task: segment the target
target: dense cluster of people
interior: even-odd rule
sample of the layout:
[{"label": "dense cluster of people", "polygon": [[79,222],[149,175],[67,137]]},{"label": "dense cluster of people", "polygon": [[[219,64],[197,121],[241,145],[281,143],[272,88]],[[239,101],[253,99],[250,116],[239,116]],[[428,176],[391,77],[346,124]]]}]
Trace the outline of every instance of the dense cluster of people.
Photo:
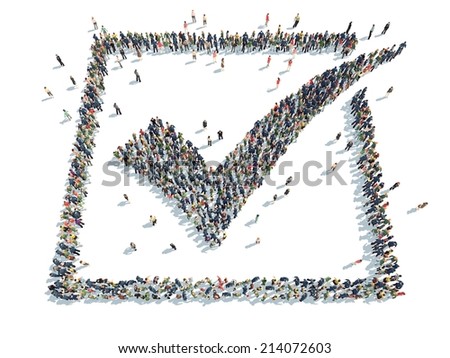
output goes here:
[{"label": "dense cluster of people", "polygon": [[[287,96],[278,103],[247,133],[245,137],[216,169],[206,168],[203,159],[193,144],[176,131],[175,126],[156,118],[152,119],[147,129],[135,134],[124,147],[119,147],[115,154],[125,165],[133,166],[137,172],[145,175],[169,197],[177,199],[179,205],[207,240],[220,245],[232,217],[236,216],[252,192],[263,184],[263,179],[311,119],[365,74],[400,54],[405,44],[401,44],[398,50],[386,48],[358,56],[355,60],[343,63],[313,78],[296,92]],[[206,278],[201,280],[149,277],[115,282],[104,278],[93,280],[77,277],[77,264],[87,265],[78,260],[79,252],[78,234],[84,224],[82,220],[83,200],[87,196],[88,168],[91,164],[95,135],[100,126],[95,116],[96,111],[101,111],[101,95],[104,90],[103,78],[108,74],[106,66],[108,54],[116,51],[116,46],[125,46],[129,48],[145,45],[145,37],[129,34],[116,36],[103,32],[91,47],[92,59],[87,69],[86,83],[79,112],[80,117],[71,159],[58,242],[50,276],[55,278],[49,287],[50,292],[58,299],[71,300],[125,300],[129,299],[158,300],[213,300],[239,298],[247,300],[300,301],[334,300],[368,298],[382,291],[394,298],[398,293],[399,280],[394,279],[392,270],[397,265],[389,251],[388,228],[380,225],[388,220],[381,216],[374,216],[374,227],[385,235],[379,238],[384,241],[373,245],[375,254],[383,257],[380,261],[380,275],[389,275],[390,281],[369,279],[345,280],[334,278],[306,279],[282,277],[271,279],[257,277],[240,281],[235,280]],[[321,42],[328,44],[331,37],[317,36],[318,41],[308,38],[308,50],[317,49]],[[178,45],[178,37],[169,35],[168,47]],[[368,179],[370,185],[377,176],[374,172]],[[380,202],[374,202],[370,208],[375,207],[378,212]],[[361,131],[361,137],[368,139],[366,131]],[[167,40],[167,36],[160,36],[159,41]],[[281,42],[287,35],[278,36]],[[348,45],[345,37],[342,44]]]},{"label": "dense cluster of people", "polygon": [[316,51],[320,53],[324,50],[340,51],[343,56],[349,55],[357,46],[358,40],[355,33],[331,33],[327,32],[323,33],[293,32],[289,33],[282,30],[280,26],[276,32],[270,32],[270,30],[240,34],[221,31],[220,34],[213,34],[202,31],[198,34],[185,32],[144,33],[130,32],[109,33],[105,31],[93,35],[96,44],[92,46],[101,45],[100,50],[107,55],[115,55],[119,51],[123,59],[127,59],[123,49],[133,50],[140,57],[143,51],[158,53],[195,51],[210,54],[224,53],[265,51],[274,52],[288,52],[292,53]]},{"label": "dense cluster of people", "polygon": [[148,178],[151,183],[161,188],[166,196],[177,200],[179,206],[195,224],[198,231],[202,232],[206,241],[211,241],[219,245],[223,239],[223,234],[255,189],[261,186],[265,177],[311,119],[323,109],[325,105],[333,102],[339,94],[362,76],[384,62],[389,61],[401,52],[400,48],[396,51],[392,48],[358,56],[356,60],[344,63],[313,78],[297,92],[287,96],[274,106],[271,111],[255,124],[245,137],[216,169],[207,168],[198,150],[189,140],[185,141],[182,134],[176,131],[175,126],[158,118],[153,118],[146,130],[141,129],[139,135],[135,134],[124,146],[119,146],[113,155],[127,166],[132,166],[137,173]]},{"label": "dense cluster of people", "polygon": [[404,283],[400,280],[401,275],[396,274],[396,271],[399,266],[397,262],[397,258],[393,253],[393,248],[398,245],[391,233],[392,227],[391,223],[386,214],[386,209],[389,205],[388,197],[388,193],[398,187],[399,183],[396,183],[387,190],[383,191],[384,185],[382,179],[382,169],[378,161],[379,154],[376,149],[375,134],[375,127],[372,123],[373,118],[371,114],[371,110],[365,97],[367,87],[356,93],[351,102],[351,112],[355,118],[352,125],[356,132],[359,141],[360,153],[357,164],[364,179],[362,187],[363,194],[365,201],[364,205],[366,222],[372,229],[373,239],[371,242],[371,253],[377,261],[376,270],[376,274],[372,280],[377,290],[375,292],[378,299],[383,299],[387,293],[393,296],[403,293],[399,292]]}]

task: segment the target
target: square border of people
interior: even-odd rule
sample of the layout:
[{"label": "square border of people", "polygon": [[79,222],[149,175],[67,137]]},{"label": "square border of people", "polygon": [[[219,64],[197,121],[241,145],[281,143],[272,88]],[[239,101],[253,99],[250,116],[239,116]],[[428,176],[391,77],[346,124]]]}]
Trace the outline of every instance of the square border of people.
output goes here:
[{"label": "square border of people", "polygon": [[[378,163],[372,118],[364,90],[357,91],[351,102],[354,138],[352,146],[361,150],[356,159],[360,177],[364,179],[362,192],[365,212],[364,221],[370,228],[368,242],[372,251],[355,260],[353,264],[368,263],[368,277],[356,279],[326,277],[308,278],[282,276],[277,278],[255,277],[239,280],[222,276],[201,279],[139,276],[126,280],[114,281],[103,278],[84,278],[79,271],[80,261],[80,236],[84,223],[82,219],[89,167],[94,153],[96,134],[101,130],[96,117],[97,108],[88,99],[100,97],[105,89],[104,80],[108,54],[114,54],[120,49],[145,51],[186,52],[196,46],[199,53],[215,47],[217,51],[232,51],[239,45],[245,54],[264,49],[274,55],[295,49],[302,53],[326,50],[348,52],[357,44],[356,35],[347,33],[302,33],[283,34],[280,30],[275,34],[261,31],[258,35],[218,34],[193,39],[182,33],[144,35],[130,32],[115,34],[102,30],[101,36],[95,38],[91,47],[92,59],[89,63],[85,89],[87,95],[79,110],[77,133],[70,162],[67,191],[61,213],[60,232],[50,276],[52,281],[48,288],[54,300],[93,301],[104,302],[114,300],[148,302],[165,300],[173,302],[241,301],[306,302],[324,301],[385,300],[403,295],[401,276],[396,273],[399,264],[392,251],[396,244],[391,233],[392,225],[387,217],[385,196],[380,190],[384,185],[381,181],[381,168]],[[132,139],[113,153],[124,166],[133,166],[138,173],[147,175],[152,185],[157,185],[169,199],[175,201],[210,246],[218,248],[226,237],[225,231],[244,205],[248,197],[263,184],[263,179],[312,119],[361,78],[398,56],[406,46],[404,42],[399,48],[382,48],[341,63],[313,77],[295,92],[284,97],[261,119],[257,121],[227,158],[213,170],[207,168],[196,147],[175,130],[175,126],[157,117],[152,119],[146,129],[132,135]],[[192,164],[176,167],[171,165],[183,156]],[[193,189],[190,195],[178,195],[180,187]],[[270,154],[260,148],[271,148]],[[250,158],[248,164],[241,159]],[[166,175],[175,171],[177,175]]]}]

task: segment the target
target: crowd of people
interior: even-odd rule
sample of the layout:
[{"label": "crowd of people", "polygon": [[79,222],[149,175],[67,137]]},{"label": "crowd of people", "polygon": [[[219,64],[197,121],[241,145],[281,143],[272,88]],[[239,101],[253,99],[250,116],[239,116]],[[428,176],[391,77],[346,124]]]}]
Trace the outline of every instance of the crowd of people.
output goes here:
[{"label": "crowd of people", "polygon": [[372,280],[376,288],[376,295],[378,299],[384,298],[386,294],[395,296],[403,293],[398,291],[402,288],[403,283],[400,279],[401,275],[396,274],[396,271],[399,266],[397,262],[397,258],[393,253],[393,248],[398,245],[391,233],[392,227],[391,222],[386,213],[386,209],[389,205],[388,197],[388,193],[400,185],[398,182],[393,185],[387,190],[383,191],[384,183],[382,180],[382,169],[378,161],[379,156],[374,139],[375,135],[375,127],[372,123],[373,119],[368,102],[365,98],[366,88],[356,93],[351,102],[351,113],[355,116],[351,126],[355,129],[359,143],[360,153],[357,163],[364,180],[362,187],[363,195],[365,199],[364,207],[365,208],[365,219],[367,223],[372,229],[373,239],[371,242],[371,255],[377,260],[377,271]]},{"label": "crowd of people", "polygon": [[294,55],[298,52],[306,53],[312,51],[322,52],[331,50],[335,52],[339,50],[343,57],[350,54],[356,48],[358,41],[355,33],[329,33],[329,31],[312,33],[304,32],[284,32],[280,25],[275,33],[270,30],[239,34],[238,32],[232,34],[228,31],[217,34],[206,33],[202,30],[199,34],[181,31],[177,33],[175,31],[160,33],[145,33],[129,32],[109,33],[105,30],[93,36],[96,43],[101,45],[100,50],[107,55],[115,55],[119,52],[123,60],[127,58],[124,49],[132,50],[140,57],[143,51],[154,53],[182,52],[191,52],[195,54],[203,52],[214,55],[225,53],[266,51],[273,52],[289,52]]},{"label": "crowd of people", "polygon": [[114,153],[115,157],[128,166],[132,166],[136,173],[148,178],[151,183],[159,187],[168,198],[177,200],[178,205],[195,224],[198,231],[202,233],[206,241],[220,245],[225,231],[241,209],[252,192],[262,185],[265,177],[310,120],[343,91],[364,74],[372,70],[382,63],[389,61],[401,52],[402,45],[398,50],[384,49],[367,55],[360,55],[355,61],[347,62],[314,78],[297,92],[287,96],[274,106],[268,114],[258,121],[245,137],[216,169],[207,168],[197,148],[189,140],[185,141],[182,134],[176,131],[175,126],[158,118],[152,118],[148,128],[137,133],[123,146],[119,146]]},{"label": "crowd of people", "polygon": [[[386,48],[358,56],[355,60],[343,63],[313,78],[296,92],[282,99],[247,133],[245,137],[217,168],[206,168],[203,159],[193,144],[176,131],[175,126],[155,117],[146,129],[141,131],[115,152],[115,156],[126,165],[134,167],[136,172],[145,175],[169,197],[177,200],[179,206],[194,223],[206,240],[219,245],[225,237],[224,231],[254,190],[262,185],[264,176],[268,173],[310,120],[365,74],[399,55],[406,44],[402,44],[399,48]],[[401,281],[393,279],[396,264],[395,259],[385,247],[390,245],[388,227],[379,225],[389,223],[385,217],[378,215],[380,202],[374,201],[371,205],[378,213],[372,218],[374,229],[386,234],[379,239],[384,241],[373,245],[375,254],[382,253],[379,275],[386,274],[390,281],[372,279],[342,280],[334,278],[306,279],[282,277],[271,279],[257,277],[240,281],[217,278],[199,280],[150,277],[115,282],[104,278],[93,280],[77,277],[77,265],[87,265],[79,260],[79,231],[83,226],[82,215],[84,199],[87,195],[88,170],[95,146],[94,137],[100,126],[95,115],[101,108],[101,95],[105,89],[103,77],[108,75],[107,66],[108,54],[115,53],[118,46],[129,48],[146,46],[146,36],[123,34],[117,36],[103,32],[91,47],[92,59],[88,66],[74,145],[72,153],[58,242],[50,276],[55,278],[48,288],[52,295],[62,300],[115,300],[138,299],[148,300],[177,299],[186,301],[240,298],[248,300],[288,300],[307,301],[352,299],[372,297],[374,293],[381,299],[380,291],[395,298]],[[332,36],[317,36],[318,42],[310,35],[305,43],[307,50],[318,49],[321,42],[330,44]],[[168,47],[178,45],[178,35],[169,35]],[[374,173],[368,178],[369,190],[373,190],[372,182],[379,177]],[[366,131],[360,131],[363,139],[371,137]],[[348,46],[348,38],[343,34],[343,46]],[[281,43],[287,36],[280,33],[278,37]],[[167,36],[160,36],[159,41],[167,40]],[[159,39],[153,34],[153,40]]]}]

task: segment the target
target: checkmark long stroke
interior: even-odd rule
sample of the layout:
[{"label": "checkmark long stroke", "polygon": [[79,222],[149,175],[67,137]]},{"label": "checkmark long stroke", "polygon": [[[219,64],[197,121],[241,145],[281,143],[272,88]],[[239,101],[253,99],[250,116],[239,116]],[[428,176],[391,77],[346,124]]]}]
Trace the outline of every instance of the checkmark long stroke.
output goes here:
[{"label": "checkmark long stroke", "polygon": [[299,134],[313,118],[363,76],[400,54],[402,50],[392,51],[387,48],[358,56],[355,60],[345,62],[314,77],[294,94],[290,95],[279,101],[279,105],[271,109],[270,114],[255,122],[253,128],[245,134],[244,138],[213,172],[208,168],[197,148],[189,141],[185,141],[182,134],[177,132],[173,125],[163,123],[161,119],[153,120],[145,131],[141,130],[139,136],[134,135],[124,147],[118,147],[115,156],[127,166],[132,166],[138,172],[146,176],[151,184],[160,188],[168,198],[176,201],[178,207],[184,211],[207,242],[213,240],[220,244],[226,230],[255,190],[263,184],[264,177],[269,174],[281,156],[286,153],[288,146],[295,141]]}]

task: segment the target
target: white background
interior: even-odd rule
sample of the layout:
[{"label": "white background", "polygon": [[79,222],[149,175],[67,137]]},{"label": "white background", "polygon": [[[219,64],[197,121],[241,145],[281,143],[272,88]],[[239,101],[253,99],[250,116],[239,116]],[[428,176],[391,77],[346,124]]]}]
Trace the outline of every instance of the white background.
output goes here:
[{"label": "white background", "polygon": [[[448,237],[444,214],[448,211],[447,164],[444,154],[448,125],[445,111],[448,77],[445,52],[444,11],[437,2],[367,2],[239,1],[216,2],[206,1],[62,2],[46,1],[4,4],[0,17],[3,50],[1,61],[3,128],[1,132],[3,167],[0,177],[3,201],[1,266],[2,356],[21,357],[32,355],[52,357],[117,356],[117,345],[190,344],[258,345],[263,342],[332,342],[332,357],[446,355],[444,336],[449,309],[445,304],[449,292],[446,284]],[[373,22],[378,35],[387,21],[392,23],[386,35],[361,42],[354,55],[407,41],[408,46],[400,57],[369,74],[313,120],[282,160],[292,160],[295,164],[285,176],[273,176],[279,185],[308,159],[325,163],[325,150],[332,150],[336,161],[348,159],[348,154],[335,154],[345,146],[344,137],[338,144],[324,145],[345,128],[342,107],[357,89],[368,85],[368,97],[373,114],[385,185],[400,181],[402,185],[391,194],[388,214],[392,219],[406,296],[383,303],[251,305],[247,303],[181,304],[54,304],[45,293],[54,248],[75,122],[61,124],[63,107],[75,116],[92,40],[92,15],[110,31],[180,31],[184,20],[190,22],[191,9],[196,9],[198,23],[189,27],[189,32],[201,25],[201,14],[208,15],[208,31],[252,32],[264,23],[265,13],[270,12],[269,29],[290,27],[297,11],[302,16],[297,30],[344,32],[350,20],[359,39],[366,37]],[[313,76],[342,62],[333,55],[298,55],[289,73],[282,74],[280,89],[270,92],[280,71],[285,71],[287,55],[274,56],[270,69],[258,70],[266,64],[266,55],[226,56],[226,71],[215,74],[218,64],[206,65],[213,60],[205,55],[192,65],[190,55],[145,56],[141,62],[132,62],[136,57],[131,54],[121,70],[110,69],[97,145],[84,218],[87,226],[81,231],[82,257],[92,265],[80,271],[87,277],[105,276],[116,279],[150,275],[196,277],[219,275],[238,278],[263,275],[363,277],[364,264],[342,271],[343,266],[361,257],[362,247],[358,234],[353,185],[308,187],[299,183],[287,197],[268,207],[261,206],[276,192],[280,195],[284,190],[265,186],[255,193],[230,227],[227,241],[220,250],[203,254],[176,219],[146,187],[138,187],[132,178],[129,187],[106,188],[99,183],[105,178],[100,166],[111,157],[112,151],[157,115],[172,123],[199,147],[206,144],[206,132],[196,133],[206,118],[214,140],[218,129],[223,129],[225,140],[201,151],[206,160],[221,160],[275,102],[294,91]],[[407,211],[425,200],[431,204],[423,211],[407,215]],[[128,256],[122,254],[131,239],[138,244],[138,251]],[[159,218],[155,228],[142,228],[151,213]],[[131,86],[134,68],[139,68],[143,83]],[[125,207],[117,206],[126,191],[133,202]],[[180,249],[168,255],[160,254],[174,241]],[[112,117],[114,101],[121,106],[124,116]],[[80,85],[77,90],[67,92],[72,74]],[[56,97],[46,102],[43,87],[48,86]],[[55,53],[61,56],[67,66],[56,69]],[[393,85],[395,90],[388,99],[376,101]],[[345,164],[341,175],[350,182],[349,164]],[[245,226],[258,212],[261,216],[257,225]],[[245,249],[260,235],[262,245]]]}]

